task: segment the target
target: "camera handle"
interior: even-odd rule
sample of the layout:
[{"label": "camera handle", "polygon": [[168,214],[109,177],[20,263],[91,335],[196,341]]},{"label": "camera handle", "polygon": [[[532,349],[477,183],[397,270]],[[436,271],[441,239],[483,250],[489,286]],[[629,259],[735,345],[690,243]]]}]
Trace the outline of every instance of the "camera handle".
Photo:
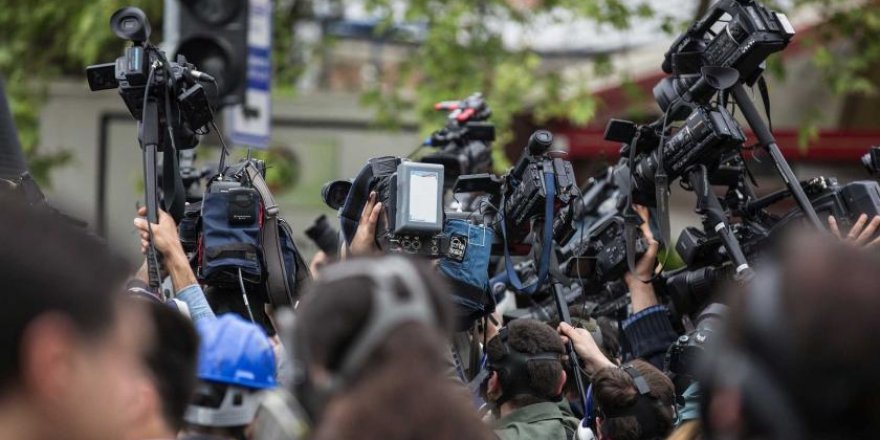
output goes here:
[{"label": "camera handle", "polygon": [[[574,376],[576,385],[583,407],[586,412],[587,404],[587,395],[586,390],[581,373],[581,368],[580,361],[570,339],[566,345],[566,350],[570,369]],[[554,281],[552,288],[558,315],[561,322],[571,324],[571,317],[569,312],[568,305],[563,292],[563,285],[558,281]]]},{"label": "camera handle", "polygon": [[758,139],[759,143],[767,149],[779,173],[799,206],[809,221],[817,230],[825,232],[826,228],[819,219],[811,203],[802,188],[798,179],[789,166],[768,126],[761,117],[757,109],[747,93],[742,83],[739,82],[729,89],[735,101]]},{"label": "camera handle", "polygon": [[[159,123],[158,104],[155,97],[148,97],[145,101],[142,121],[140,123],[140,130],[143,154],[146,214],[148,224],[158,224],[157,164],[156,159],[160,135],[159,130]],[[150,226],[150,238],[147,250],[147,262],[149,287],[155,292],[160,292],[161,280],[158,255],[152,240],[152,229]]]},{"label": "camera handle", "polygon": [[712,188],[709,182],[707,169],[702,164],[689,170],[688,175],[689,182],[697,198],[697,205],[695,211],[702,216],[705,227],[714,231],[721,239],[723,245],[734,264],[737,281],[748,282],[753,278],[754,273],[745,257],[738,240],[733,234],[727,221],[725,213],[716,195],[712,192]]}]

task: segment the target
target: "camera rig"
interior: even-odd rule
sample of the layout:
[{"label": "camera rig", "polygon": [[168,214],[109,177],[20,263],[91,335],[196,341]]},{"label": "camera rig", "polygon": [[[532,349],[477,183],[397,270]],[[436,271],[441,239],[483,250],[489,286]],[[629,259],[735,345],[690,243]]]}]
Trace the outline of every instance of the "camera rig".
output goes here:
[{"label": "camera rig", "polygon": [[425,140],[424,146],[437,150],[422,157],[420,162],[444,165],[446,185],[451,187],[459,176],[490,172],[492,167],[491,142],[495,141],[495,127],[487,121],[492,113],[481,93],[476,93],[460,101],[443,101],[435,105],[435,110],[448,112],[446,125],[433,133]]},{"label": "camera rig", "polygon": [[[156,154],[163,151],[163,201],[166,209],[178,222],[183,216],[186,193],[178,167],[178,151],[194,148],[198,143],[198,134],[213,122],[213,114],[204,89],[198,81],[215,82],[211,76],[197,70],[182,57],[175,62],[168,61],[164,53],[149,42],[151,31],[150,23],[142,10],[134,7],[126,7],[116,11],[110,18],[110,28],[119,38],[133,42],[115,62],[90,66],[86,70],[89,85],[92,91],[117,88],[130,113],[138,121],[140,142],[143,153],[145,184],[145,200],[148,222],[158,223],[158,203]],[[155,248],[151,244],[148,249],[149,285],[158,292],[160,283],[158,259]]]}]

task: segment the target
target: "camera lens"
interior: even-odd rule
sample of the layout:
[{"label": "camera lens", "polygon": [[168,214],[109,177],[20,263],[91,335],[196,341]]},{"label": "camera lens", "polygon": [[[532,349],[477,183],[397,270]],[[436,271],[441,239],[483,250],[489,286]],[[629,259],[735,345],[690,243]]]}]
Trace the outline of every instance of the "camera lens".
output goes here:
[{"label": "camera lens", "polygon": [[337,180],[335,181],[328,182],[322,187],[321,191],[322,197],[324,201],[330,208],[338,210],[344,206],[348,194],[352,187],[352,183],[347,180]]}]

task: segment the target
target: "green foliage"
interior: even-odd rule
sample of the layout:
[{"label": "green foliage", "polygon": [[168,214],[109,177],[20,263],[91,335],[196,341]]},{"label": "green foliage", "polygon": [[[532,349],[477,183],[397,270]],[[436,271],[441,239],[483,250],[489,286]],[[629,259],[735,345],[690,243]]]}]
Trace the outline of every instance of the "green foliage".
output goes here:
[{"label": "green foliage", "polygon": [[[500,148],[513,138],[511,125],[518,114],[531,110],[538,123],[554,119],[566,120],[575,125],[584,125],[595,115],[598,103],[586,86],[588,77],[563,77],[559,71],[547,67],[529,46],[515,49],[505,48],[497,22],[515,22],[530,30],[538,26],[536,15],[545,13],[554,22],[563,23],[587,19],[619,29],[627,29],[634,18],[654,15],[648,1],[636,3],[617,0],[545,0],[528,9],[516,6],[518,2],[503,0],[412,0],[407,3],[402,17],[409,22],[427,23],[427,38],[408,59],[399,76],[392,85],[380,84],[366,92],[364,102],[376,107],[381,121],[387,124],[404,110],[413,108],[425,134],[438,127],[443,119],[432,110],[435,102],[463,97],[480,90],[484,93],[492,108],[498,135],[494,157],[500,169],[509,165]],[[395,17],[391,0],[369,0],[369,9],[383,17],[383,22],[392,23]],[[415,79],[417,84],[415,98],[408,101],[400,96],[403,84],[411,84]],[[607,58],[596,59],[595,74],[602,75],[612,72],[611,65]]]},{"label": "green foliage", "polygon": [[82,0],[40,1],[0,0],[0,72],[4,77],[14,119],[19,132],[25,157],[32,173],[41,184],[49,185],[50,170],[71,161],[71,153],[64,150],[52,153],[41,152],[38,134],[38,120],[41,106],[45,98],[48,81],[64,74],[83,77],[84,66],[98,62],[111,61],[120,54],[124,44],[109,31],[109,16],[119,7],[129,5],[141,6],[152,20],[154,35],[161,35],[161,0]]},{"label": "green foliage", "polygon": [[[401,12],[395,0],[366,0],[367,7],[381,16],[386,29],[398,19],[427,25],[427,39],[413,50],[391,83],[381,81],[363,95],[362,102],[376,109],[378,124],[395,127],[401,114],[412,110],[425,134],[443,123],[443,116],[434,113],[432,105],[437,101],[464,97],[476,91],[484,92],[492,105],[499,136],[499,147],[512,138],[511,123],[518,114],[530,111],[539,123],[559,118],[577,125],[588,123],[600,105],[587,89],[588,74],[564,77],[527,46],[513,50],[504,47],[497,23],[515,22],[530,30],[538,29],[537,15],[544,14],[553,22],[566,23],[585,19],[617,29],[627,29],[635,19],[655,16],[649,1],[593,0],[409,0]],[[84,65],[110,61],[119,55],[125,43],[117,39],[108,28],[109,15],[120,6],[133,5],[143,8],[152,21],[154,40],[160,40],[163,0],[44,0],[40,1],[0,0],[0,72],[4,76],[15,120],[31,170],[45,184],[50,170],[71,160],[69,151],[47,154],[38,140],[38,120],[48,81],[63,75],[82,78]],[[815,64],[825,75],[828,86],[838,94],[876,93],[880,85],[880,7],[844,8],[837,0],[796,0],[794,8],[818,7],[827,22],[811,42]],[[311,1],[274,0],[273,47],[275,93],[290,94],[304,67],[292,49],[297,43],[294,30],[299,20],[311,16]],[[614,70],[608,57],[594,58],[593,76],[606,75]],[[662,29],[674,35],[688,24],[668,17],[660,17]],[[844,54],[828,49],[828,43],[846,39],[850,49]],[[805,120],[804,142],[815,136],[814,123]],[[769,66],[772,73],[785,73],[777,59]],[[696,9],[710,1],[691,0],[685,7]],[[410,84],[416,84],[414,97],[402,93]],[[346,0],[326,0],[341,8]],[[503,159],[499,149],[495,158]],[[530,9],[519,5],[529,3]]]},{"label": "green foliage", "polygon": [[300,164],[296,156],[282,146],[274,146],[266,150],[238,150],[236,154],[236,160],[231,162],[240,161],[249,155],[253,158],[264,161],[266,165],[266,174],[265,179],[271,190],[275,193],[282,193],[295,187],[299,181],[301,173]]},{"label": "green foliage", "polygon": [[[811,7],[817,8],[822,18],[822,24],[818,25],[813,35],[803,40],[804,44],[812,50],[812,59],[814,64],[822,73],[830,90],[841,98],[850,94],[875,95],[880,88],[880,75],[876,75],[880,67],[880,9],[875,0],[855,2],[843,2],[836,0],[797,0],[795,8]],[[806,111],[800,134],[800,147],[804,148],[819,136],[815,121],[824,109],[821,103],[816,103],[813,109]]]}]

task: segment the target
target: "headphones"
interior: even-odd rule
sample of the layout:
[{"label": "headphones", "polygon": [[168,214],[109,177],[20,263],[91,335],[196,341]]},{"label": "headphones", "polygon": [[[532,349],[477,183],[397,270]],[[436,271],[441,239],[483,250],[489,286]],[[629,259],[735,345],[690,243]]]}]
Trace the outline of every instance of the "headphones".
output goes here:
[{"label": "headphones", "polygon": [[597,407],[593,395],[593,383],[589,387],[587,393],[587,404],[585,420],[586,428],[597,429],[596,418],[600,417],[605,420],[621,417],[637,417],[643,438],[653,438],[644,433],[654,433],[660,428],[655,409],[660,402],[650,394],[651,389],[646,379],[631,363],[618,367],[628,374],[631,378],[635,387],[639,394],[635,402],[629,406],[609,411]]},{"label": "headphones", "polygon": [[[487,360],[486,369],[487,373],[482,382],[484,393],[490,376],[489,372],[497,372],[503,389],[502,395],[496,400],[495,405],[499,406],[518,395],[538,395],[531,386],[531,378],[528,371],[528,366],[530,362],[542,361],[561,362],[562,353],[551,352],[529,353],[522,353],[509,345],[509,327],[504,326],[495,338],[499,340],[504,351],[502,357],[495,361]],[[553,396],[538,396],[557,401],[561,396],[555,395]]]},{"label": "headphones", "polygon": [[[331,372],[330,379],[326,384],[314,384],[309,380],[308,369],[310,356],[301,340],[303,332],[294,322],[295,334],[299,334],[300,342],[291,346],[294,356],[294,384],[307,395],[302,403],[314,415],[330,397],[352,381],[372,353],[400,326],[412,322],[420,323],[430,327],[436,327],[440,321],[436,310],[430,299],[428,287],[411,261],[404,257],[395,255],[376,260],[356,260],[343,262],[330,267],[322,274],[321,282],[331,283],[354,277],[368,277],[376,284],[371,291],[372,305],[366,324],[342,357],[341,367],[335,372]],[[395,281],[401,282],[408,293],[406,297],[396,294]]]}]

